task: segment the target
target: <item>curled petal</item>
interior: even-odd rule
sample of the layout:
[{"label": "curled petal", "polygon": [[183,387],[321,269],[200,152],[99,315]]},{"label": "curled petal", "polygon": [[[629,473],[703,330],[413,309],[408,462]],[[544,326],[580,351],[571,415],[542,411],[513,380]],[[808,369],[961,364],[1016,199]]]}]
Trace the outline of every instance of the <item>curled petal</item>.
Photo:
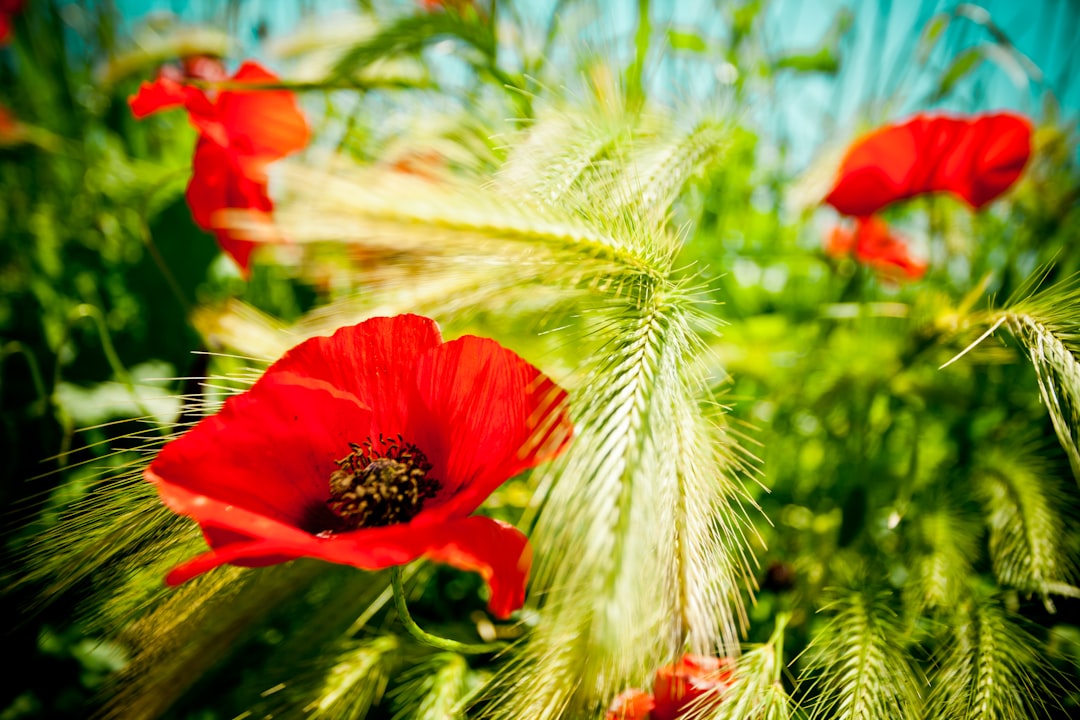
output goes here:
[{"label": "curled petal", "polygon": [[1031,155],[1031,140],[1033,129],[1031,122],[1024,117],[1003,113],[982,118],[979,123],[984,139],[972,155],[971,185],[962,196],[975,208],[983,207],[1010,187],[1021,175]]},{"label": "curled petal", "polygon": [[[267,161],[275,160],[304,148],[310,140],[310,130],[292,92],[281,90],[254,89],[250,91],[230,89],[221,92],[216,103],[217,114],[229,137],[229,143],[237,152]],[[255,62],[243,63],[230,80],[231,83],[271,84],[279,81],[278,77]]]},{"label": "curled petal", "polygon": [[435,526],[427,526],[415,530],[420,536],[426,535],[430,529],[438,528],[443,540],[442,544],[431,542],[423,553],[429,559],[480,574],[490,587],[489,609],[496,617],[505,618],[524,604],[527,579],[530,571],[532,555],[526,536],[508,523],[482,516],[470,516]]},{"label": "curled petal", "polygon": [[224,65],[220,58],[207,55],[190,55],[181,58],[181,72],[184,77],[198,79],[213,82],[224,82],[227,78],[227,73]]},{"label": "curled petal", "polygon": [[176,80],[166,77],[159,77],[151,82],[143,82],[136,93],[128,98],[128,102],[133,114],[138,120],[156,112],[185,106],[188,100],[188,94],[192,89],[185,86]]},{"label": "curled petal", "polygon": [[525,536],[510,525],[487,517],[473,516],[421,528],[399,525],[319,536],[305,533],[264,518],[255,517],[211,500],[203,515],[234,525],[240,524],[245,532],[266,534],[260,537],[245,537],[238,533],[227,542],[178,566],[167,577],[167,583],[178,584],[224,564],[263,566],[303,557],[315,558],[369,570],[376,570],[407,563],[422,557],[482,575],[490,589],[489,609],[496,617],[505,618],[523,605],[527,580],[531,565],[531,551]]},{"label": "curled petal", "polygon": [[224,137],[214,118],[215,113],[212,104],[203,91],[166,76],[160,76],[152,82],[143,82],[136,93],[127,99],[134,117],[140,119],[160,111],[183,107],[188,111],[190,121],[201,134],[214,136],[220,143]]},{"label": "curled petal", "polygon": [[1032,125],[1026,118],[1010,113],[999,113],[969,118],[920,114],[903,123],[887,125],[858,139],[849,149],[841,164],[834,185],[824,200],[842,213],[859,217],[872,215],[894,202],[931,192],[948,192],[962,199],[974,208],[981,208],[1009,188],[1019,177],[1030,156]]},{"label": "curled petal", "polygon": [[432,521],[442,516],[467,514],[477,507],[501,482],[560,454],[570,442],[572,427],[568,415],[566,393],[538,370],[511,351],[488,339],[465,336],[426,353],[418,362],[416,379],[422,410],[413,414],[442,418],[442,437],[433,442],[435,472],[446,485],[445,492],[452,497],[429,516]]}]

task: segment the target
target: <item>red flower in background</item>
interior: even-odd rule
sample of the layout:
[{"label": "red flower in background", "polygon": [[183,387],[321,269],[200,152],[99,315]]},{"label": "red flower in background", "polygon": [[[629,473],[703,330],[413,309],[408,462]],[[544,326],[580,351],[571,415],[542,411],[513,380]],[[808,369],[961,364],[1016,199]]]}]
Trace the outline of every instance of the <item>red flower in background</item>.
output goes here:
[{"label": "red flower in background", "polygon": [[648,720],[650,713],[655,706],[653,696],[645,691],[637,689],[629,689],[616,697],[606,715],[606,720]]},{"label": "red flower in background", "polygon": [[920,114],[902,123],[884,126],[856,140],[848,150],[825,201],[844,214],[860,217],[871,215],[895,202],[927,193],[950,192],[976,209],[981,208],[1009,188],[1021,174],[1030,156],[1032,125],[1026,118],[1012,113],[997,113],[962,119],[945,115]]},{"label": "red flower in background", "polygon": [[4,107],[0,105],[0,146],[14,144],[21,139],[21,129],[18,120]]},{"label": "red flower in background", "polygon": [[[154,82],[144,84],[128,101],[136,118],[141,118],[161,110],[184,107],[199,135],[193,161],[193,173],[185,195],[198,227],[214,232],[221,247],[247,273],[254,242],[237,236],[213,218],[221,210],[247,210],[257,219],[267,219],[274,205],[267,192],[266,165],[303,148],[309,142],[309,129],[292,93],[278,90],[224,90],[212,95],[162,73]],[[234,83],[274,83],[278,77],[251,61],[244,63],[228,81]],[[205,65],[186,67],[184,72],[215,73],[214,67]]]},{"label": "red flower in background", "polygon": [[720,693],[732,683],[733,663],[732,659],[686,654],[676,662],[661,668],[655,674],[652,696],[640,690],[628,690],[617,697],[607,713],[607,720],[681,720],[689,710],[701,708],[711,701],[720,702]]},{"label": "red flower in background", "polygon": [[460,11],[473,4],[473,0],[420,0],[420,3],[424,10],[431,12],[444,9],[452,9]]},{"label": "red flower in background", "polygon": [[223,564],[263,566],[306,556],[373,570],[407,563],[422,556],[481,574],[491,588],[490,611],[503,618],[522,605],[531,558],[525,536],[508,524],[471,513],[505,480],[563,452],[572,434],[564,391],[520,357],[491,340],[468,336],[444,343],[433,320],[412,315],[372,319],[299,344],[274,363],[248,391],[227,401],[220,411],[165,447],[145,472],[170,510],[195,518],[212,550],[175,567],[166,580],[175,585]]},{"label": "red flower in background", "polygon": [[833,228],[826,241],[826,252],[836,258],[853,252],[856,259],[895,279],[902,277],[913,280],[923,276],[927,268],[926,262],[913,257],[910,253],[906,241],[892,234],[888,225],[885,221],[876,216],[857,218],[854,230],[839,225]]},{"label": "red flower in background", "polygon": [[10,40],[12,32],[12,20],[15,15],[22,10],[24,4],[24,0],[0,0],[0,46],[6,45]]}]

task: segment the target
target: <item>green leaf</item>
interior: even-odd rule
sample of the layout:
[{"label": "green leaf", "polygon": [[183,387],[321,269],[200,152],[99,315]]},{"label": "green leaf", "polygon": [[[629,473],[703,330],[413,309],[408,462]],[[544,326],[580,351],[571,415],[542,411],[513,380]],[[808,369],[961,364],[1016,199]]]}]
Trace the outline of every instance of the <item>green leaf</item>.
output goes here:
[{"label": "green leaf", "polygon": [[978,47],[969,48],[959,54],[950,64],[939,80],[931,99],[931,103],[936,103],[951,93],[957,83],[974,71],[980,65],[984,58],[982,48]]},{"label": "green leaf", "polygon": [[668,42],[672,49],[697,53],[705,53],[708,48],[708,44],[700,34],[691,30],[683,30],[672,28],[667,31]]},{"label": "green leaf", "polygon": [[947,13],[938,13],[926,24],[920,37],[916,53],[920,63],[925,63],[936,46],[942,34],[949,25],[952,17]]}]

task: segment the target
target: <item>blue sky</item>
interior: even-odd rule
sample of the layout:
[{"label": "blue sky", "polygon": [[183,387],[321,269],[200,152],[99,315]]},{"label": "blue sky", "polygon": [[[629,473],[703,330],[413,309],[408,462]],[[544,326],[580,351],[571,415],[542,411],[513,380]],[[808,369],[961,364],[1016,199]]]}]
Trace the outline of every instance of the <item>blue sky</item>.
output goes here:
[{"label": "blue sky", "polygon": [[[773,0],[763,2],[763,19],[752,42],[771,56],[817,50],[826,45],[839,55],[841,63],[837,74],[781,72],[770,93],[746,99],[752,121],[767,135],[786,145],[797,166],[821,143],[871,125],[929,108],[967,112],[1008,108],[1041,118],[1052,97],[1066,120],[1075,120],[1080,109],[1080,78],[1072,70],[1080,64],[1080,4],[1066,0],[981,0],[977,3],[931,0]],[[329,14],[356,6],[348,0],[248,0],[234,3],[229,28],[251,53],[258,54],[256,27],[264,21],[271,37],[287,34],[305,14]],[[732,10],[738,3],[703,0],[652,2],[652,20],[657,41],[671,29],[693,31],[721,52],[730,43]],[[630,57],[638,1],[580,2],[565,19],[585,42],[598,45],[626,60]],[[753,67],[731,68],[713,56],[676,57],[650,66],[653,88],[677,98],[718,96],[728,92],[723,81],[731,72],[753,72]],[[150,12],[169,11],[188,21],[221,23],[225,2],[173,0],[115,0],[122,14],[133,24]],[[979,62],[943,99],[932,101],[938,82],[964,52],[978,54]],[[553,0],[516,3],[537,18],[550,16]],[[933,52],[922,55],[927,28],[943,17]],[[842,12],[851,12],[850,29],[842,35],[832,32]],[[994,32],[1004,33],[1013,47],[1001,44]],[[397,3],[405,12],[416,5],[409,0]]]}]

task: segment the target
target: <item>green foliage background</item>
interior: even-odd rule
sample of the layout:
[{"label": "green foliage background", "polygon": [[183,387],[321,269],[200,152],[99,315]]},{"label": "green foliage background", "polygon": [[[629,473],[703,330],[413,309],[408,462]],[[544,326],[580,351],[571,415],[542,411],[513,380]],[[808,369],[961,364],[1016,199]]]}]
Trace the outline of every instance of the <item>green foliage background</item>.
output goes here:
[{"label": "green foliage background", "polygon": [[[663,8],[639,1],[625,33],[588,3],[563,2],[538,26],[516,2],[426,13],[408,4],[362,3],[340,32],[301,28],[289,42],[265,47],[314,120],[316,146],[275,170],[276,219],[294,244],[265,251],[246,282],[192,222],[183,198],[195,135],[180,112],[134,122],[124,99],[164,61],[200,51],[240,59],[234,39],[212,28],[149,19],[128,32],[110,3],[66,4],[29,2],[0,61],[0,100],[23,125],[0,149],[0,392],[4,441],[0,491],[5,514],[6,656],[15,663],[0,693],[0,718],[196,718],[601,717],[611,699],[684,651],[741,655],[735,688],[710,715],[717,718],[1062,718],[1077,714],[1080,647],[1077,512],[1080,302],[1076,131],[1045,79],[1033,160],[1020,183],[979,214],[946,197],[921,198],[889,211],[889,220],[919,242],[931,264],[925,278],[901,286],[821,251],[821,232],[833,218],[816,204],[829,182],[827,152],[797,172],[785,158],[798,139],[769,133],[751,112],[767,98],[782,105],[790,78],[851,79],[843,51],[864,7],[839,11],[817,48],[772,50],[764,29],[769,3],[727,2],[702,15],[726,27],[722,41],[699,27],[665,25]],[[162,509],[139,473],[159,446],[247,383],[287,346],[366,316],[410,311],[437,317],[447,336],[476,331],[511,346],[572,390],[578,438],[566,458],[505,484],[485,508],[529,531],[538,556],[528,604],[514,622],[498,626],[486,615],[479,578],[423,563],[407,569],[412,610],[428,630],[463,640],[507,638],[510,652],[474,658],[420,647],[399,630],[385,575],[306,561],[252,571],[227,567],[171,592],[160,585],[164,571],[202,545],[196,527]],[[903,60],[923,71],[866,99],[867,124],[892,119],[912,95],[928,108],[972,105],[991,63],[1034,73],[994,19],[961,4],[942,7]],[[668,92],[728,64],[740,72],[706,92]]]}]

